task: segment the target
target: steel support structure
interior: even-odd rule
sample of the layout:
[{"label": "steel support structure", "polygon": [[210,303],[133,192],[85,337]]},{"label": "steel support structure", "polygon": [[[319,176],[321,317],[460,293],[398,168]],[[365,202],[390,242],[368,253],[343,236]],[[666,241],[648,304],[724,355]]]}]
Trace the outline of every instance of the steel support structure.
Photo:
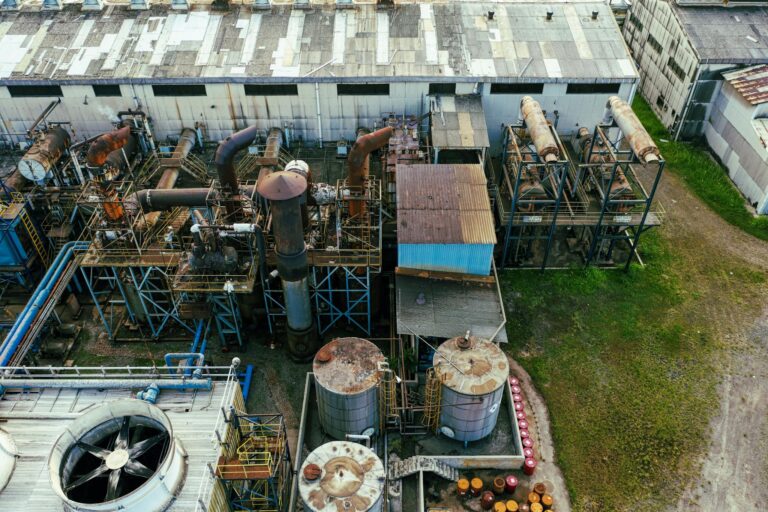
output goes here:
[{"label": "steel support structure", "polygon": [[317,323],[321,334],[325,333],[339,321],[346,320],[349,325],[359,329],[369,336],[371,332],[371,267],[322,267],[314,266],[312,270],[314,286],[313,293]]}]

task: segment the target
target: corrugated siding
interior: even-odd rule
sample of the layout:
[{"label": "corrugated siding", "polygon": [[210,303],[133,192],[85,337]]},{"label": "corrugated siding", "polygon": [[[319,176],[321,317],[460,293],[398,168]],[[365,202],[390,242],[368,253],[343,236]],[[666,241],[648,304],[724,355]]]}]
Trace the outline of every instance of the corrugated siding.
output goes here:
[{"label": "corrugated siding", "polygon": [[398,250],[398,266],[405,268],[482,275],[489,275],[490,271],[493,252],[493,245],[489,244],[400,244]]}]

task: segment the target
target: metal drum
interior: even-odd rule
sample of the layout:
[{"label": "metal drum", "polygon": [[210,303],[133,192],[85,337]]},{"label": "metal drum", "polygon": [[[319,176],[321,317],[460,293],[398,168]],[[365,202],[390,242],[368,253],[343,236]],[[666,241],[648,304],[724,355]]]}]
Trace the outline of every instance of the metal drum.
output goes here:
[{"label": "metal drum", "polygon": [[360,444],[344,441],[334,441],[323,445],[314,450],[304,461],[300,475],[299,490],[305,510],[313,512],[336,512],[341,511],[370,512],[379,512],[383,510],[383,494],[385,478],[385,469],[379,457],[371,450]]},{"label": "metal drum", "polygon": [[313,363],[320,422],[325,432],[336,439],[344,440],[347,434],[357,435],[378,430],[378,384],[380,379],[379,364],[386,360],[379,348],[368,340],[350,337],[333,340],[318,351]]},{"label": "metal drum", "polygon": [[503,395],[503,386],[509,374],[509,366],[506,356],[496,344],[473,336],[466,337],[462,336],[445,341],[434,354],[433,364],[438,375],[443,382],[441,404],[440,429],[442,433],[457,440],[465,442],[474,441],[485,437],[491,433],[496,424],[500,409]]}]

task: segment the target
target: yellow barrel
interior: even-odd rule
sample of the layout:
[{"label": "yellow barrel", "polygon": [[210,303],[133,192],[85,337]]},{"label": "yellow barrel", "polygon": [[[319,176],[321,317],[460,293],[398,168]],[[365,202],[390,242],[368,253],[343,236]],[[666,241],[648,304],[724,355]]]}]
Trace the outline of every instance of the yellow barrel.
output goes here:
[{"label": "yellow barrel", "polygon": [[518,512],[519,509],[517,501],[513,500],[508,500],[506,503],[506,511],[509,512]]},{"label": "yellow barrel", "polygon": [[460,478],[457,483],[457,491],[460,496],[465,496],[469,490],[470,484],[469,480],[465,478]]},{"label": "yellow barrel", "polygon": [[483,487],[483,483],[481,479],[476,477],[471,480],[470,486],[470,490],[472,495],[476,496],[480,495],[481,492]]},{"label": "yellow barrel", "polygon": [[543,505],[542,507],[541,503],[532,503],[530,506],[530,508],[531,512],[543,512]]},{"label": "yellow barrel", "polygon": [[544,506],[545,510],[550,510],[553,504],[553,498],[552,496],[548,494],[544,494],[541,498],[541,504]]},{"label": "yellow barrel", "polygon": [[530,492],[528,495],[528,503],[530,504],[539,503],[540,501],[540,495],[535,492]]},{"label": "yellow barrel", "polygon": [[494,505],[494,509],[493,507],[494,512],[506,512],[507,508],[504,502],[496,502]]}]

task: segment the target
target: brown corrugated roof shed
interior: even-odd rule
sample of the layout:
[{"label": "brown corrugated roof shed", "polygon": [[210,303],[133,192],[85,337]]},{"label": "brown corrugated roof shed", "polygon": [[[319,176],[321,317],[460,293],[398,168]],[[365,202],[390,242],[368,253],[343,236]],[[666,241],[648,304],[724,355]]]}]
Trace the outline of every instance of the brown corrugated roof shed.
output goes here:
[{"label": "brown corrugated roof shed", "polygon": [[478,164],[446,164],[422,165],[397,165],[398,243],[415,244],[496,244],[496,236],[483,167]]}]

